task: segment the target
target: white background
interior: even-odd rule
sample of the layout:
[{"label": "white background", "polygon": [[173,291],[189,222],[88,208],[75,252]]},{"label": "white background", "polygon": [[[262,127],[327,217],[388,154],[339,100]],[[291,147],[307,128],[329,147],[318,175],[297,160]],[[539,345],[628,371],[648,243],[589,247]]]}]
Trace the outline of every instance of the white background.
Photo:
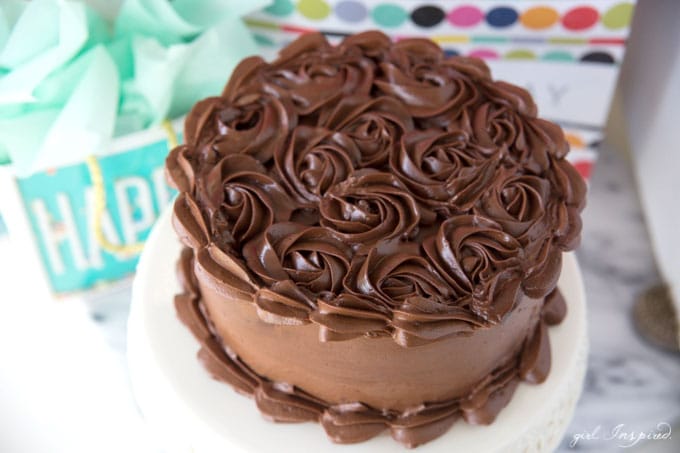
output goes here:
[{"label": "white background", "polygon": [[119,453],[153,451],[142,421],[129,391],[126,369],[119,356],[107,345],[100,329],[91,320],[84,301],[77,299],[54,301],[47,295],[31,273],[26,271],[25,255],[11,244],[7,236],[0,236],[0,449],[2,453],[60,452],[114,452]]}]

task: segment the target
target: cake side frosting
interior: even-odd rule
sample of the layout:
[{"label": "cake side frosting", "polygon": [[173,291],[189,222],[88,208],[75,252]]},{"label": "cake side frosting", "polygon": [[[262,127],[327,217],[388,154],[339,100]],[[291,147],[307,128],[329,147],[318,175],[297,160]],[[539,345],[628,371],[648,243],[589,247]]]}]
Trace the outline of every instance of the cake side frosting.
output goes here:
[{"label": "cake side frosting", "polygon": [[[179,315],[203,345],[199,355],[213,376],[254,397],[262,413],[276,421],[320,421],[334,442],[358,442],[388,428],[397,440],[411,447],[438,437],[460,416],[472,423],[490,423],[508,402],[519,380],[540,384],[550,371],[550,353],[547,326],[560,322],[567,308],[556,289],[563,252],[578,245],[586,185],[565,158],[569,149],[560,127],[539,118],[529,92],[493,79],[481,60],[446,56],[429,40],[409,39],[394,43],[377,31],[347,37],[338,47],[330,46],[320,34],[303,35],[270,64],[255,56],[238,65],[222,95],[199,102],[185,120],[185,144],[174,149],[165,161],[169,180],[180,192],[174,206],[173,225],[186,248],[178,268],[184,292],[174,300]],[[415,393],[397,386],[399,373],[409,373],[408,362],[418,363],[415,371],[432,369],[437,360],[446,362],[440,376],[429,376]],[[318,375],[298,372],[285,365],[286,354],[298,356],[309,350],[309,365]],[[395,391],[360,393],[361,388],[386,377],[385,388]],[[352,358],[364,358],[383,353],[387,361],[354,366]],[[457,371],[451,352],[463,363],[477,359],[477,367]],[[331,351],[343,360],[324,360],[324,352]]]},{"label": "cake side frosting", "polygon": [[[254,399],[259,410],[268,419],[278,422],[319,422],[331,440],[340,443],[353,443],[365,441],[387,429],[394,439],[409,447],[414,447],[440,436],[457,420],[462,419],[471,424],[490,424],[509,402],[519,382],[540,383],[547,377],[551,363],[547,326],[560,323],[566,312],[566,303],[556,289],[545,299],[529,301],[535,310],[527,317],[514,310],[507,321],[518,326],[530,319],[517,348],[511,348],[470,386],[457,396],[432,400],[424,399],[397,409],[399,399],[413,398],[423,391],[432,392],[431,387],[442,385],[443,378],[450,379],[447,384],[453,386],[470,365],[483,361],[484,353],[478,349],[489,343],[490,337],[481,338],[467,337],[478,348],[459,345],[460,338],[449,338],[415,348],[404,348],[385,338],[379,347],[375,338],[362,340],[368,345],[356,345],[343,351],[346,345],[358,341],[334,342],[337,347],[334,351],[323,351],[314,335],[301,335],[300,326],[273,325],[261,322],[250,305],[242,300],[225,300],[215,293],[217,309],[208,315],[205,300],[193,270],[193,252],[186,248],[178,264],[178,274],[185,292],[175,297],[175,306],[179,317],[202,345],[197,356],[213,377],[232,386],[235,390]],[[331,402],[308,391],[305,386],[290,385],[291,373],[306,368],[322,380],[329,377],[328,361],[338,349],[352,359],[340,359],[341,370],[330,369],[331,378],[324,382],[326,391],[342,397]],[[258,351],[267,360],[278,359],[273,365],[286,370],[287,380],[280,381],[257,371],[235,351],[234,337],[240,337],[250,351]],[[339,375],[355,374],[359,357],[370,363],[354,389],[369,392],[379,387],[390,405],[387,409],[377,403],[367,404],[368,398],[347,399],[346,383]],[[439,377],[438,383],[431,378],[417,379],[414,387],[408,388],[410,371],[422,371],[421,377],[447,369],[450,374]],[[508,333],[491,328],[485,330],[492,337],[507,339]],[[384,356],[392,360],[389,369],[385,369],[377,358]],[[214,323],[228,321],[226,330]],[[423,359],[415,364],[414,355]],[[414,353],[404,357],[403,352]]]}]

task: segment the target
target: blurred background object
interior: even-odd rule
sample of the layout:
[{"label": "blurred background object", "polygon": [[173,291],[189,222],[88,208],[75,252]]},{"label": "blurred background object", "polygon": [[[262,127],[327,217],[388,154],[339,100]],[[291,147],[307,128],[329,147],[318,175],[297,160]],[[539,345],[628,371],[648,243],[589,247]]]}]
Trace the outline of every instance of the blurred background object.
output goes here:
[{"label": "blurred background object", "polygon": [[673,351],[678,351],[680,344],[678,332],[678,327],[677,310],[674,304],[674,300],[667,285],[663,284],[657,284],[645,289],[639,297],[634,307],[633,315],[638,331],[649,341],[655,345]]},{"label": "blurred background object", "polygon": [[[630,152],[633,161],[638,189],[656,261],[667,290],[652,289],[641,297],[638,313],[657,313],[658,323],[644,322],[641,326],[642,332],[648,332],[658,341],[659,335],[666,336],[670,334],[675,336],[673,348],[677,350],[680,346],[680,334],[678,327],[680,319],[680,199],[680,129],[678,122],[680,115],[680,6],[676,0],[660,0],[653,2],[645,2],[635,15],[635,27],[645,33],[638,33],[630,44],[620,83],[622,105]],[[664,307],[644,308],[655,303]],[[663,320],[662,316],[670,316],[672,320]],[[663,325],[668,334],[659,331]],[[664,342],[670,347],[669,339]]]}]

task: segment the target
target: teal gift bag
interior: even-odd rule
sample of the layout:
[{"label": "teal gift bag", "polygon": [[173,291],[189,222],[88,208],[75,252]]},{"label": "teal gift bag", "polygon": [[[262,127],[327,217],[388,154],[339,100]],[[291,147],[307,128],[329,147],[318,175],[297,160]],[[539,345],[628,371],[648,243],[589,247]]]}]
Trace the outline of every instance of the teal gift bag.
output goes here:
[{"label": "teal gift bag", "polygon": [[181,118],[199,99],[220,94],[234,67],[245,57],[258,53],[258,46],[240,18],[271,3],[267,0],[200,2],[189,0],[109,0],[103,1],[1,0],[0,11],[0,208],[17,255],[11,262],[19,276],[30,285],[41,283],[53,294],[60,295],[94,289],[123,280],[134,272],[139,251],[155,220],[174,195],[164,181],[163,166],[171,135],[160,124],[164,118]]},{"label": "teal gift bag", "polygon": [[12,242],[19,242],[22,253],[32,254],[32,266],[38,267],[51,293],[57,296],[85,290],[95,289],[131,276],[134,272],[141,248],[155,221],[174,196],[174,190],[167,185],[164,173],[164,161],[168,151],[177,143],[176,132],[181,122],[169,123],[115,139],[108,155],[89,156],[85,161],[38,172],[25,177],[15,176],[10,167],[1,169],[0,178],[1,208]]}]

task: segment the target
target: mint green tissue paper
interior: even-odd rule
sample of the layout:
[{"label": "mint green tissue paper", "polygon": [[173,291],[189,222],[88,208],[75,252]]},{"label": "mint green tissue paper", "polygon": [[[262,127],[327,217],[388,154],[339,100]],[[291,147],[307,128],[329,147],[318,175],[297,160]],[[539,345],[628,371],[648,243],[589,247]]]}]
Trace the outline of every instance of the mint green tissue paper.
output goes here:
[{"label": "mint green tissue paper", "polygon": [[[0,49],[4,48],[11,32],[27,4],[26,2],[19,0],[4,0],[0,6]],[[2,65],[0,65],[0,70],[3,70]]]},{"label": "mint green tissue paper", "polygon": [[218,95],[238,61],[259,51],[252,36],[241,20],[242,16],[271,2],[263,0],[124,0],[118,10],[109,7],[105,15],[101,9],[93,9],[83,0],[1,0],[0,5],[0,165],[10,161],[17,175],[26,175],[36,171],[81,161],[88,155],[107,153],[115,137],[132,133],[184,114],[201,98]]},{"label": "mint green tissue paper", "polygon": [[168,45],[192,39],[209,28],[225,20],[236,21],[243,15],[266,6],[272,2],[265,0],[177,0],[170,2],[166,0],[127,0],[122,5],[116,25],[116,35],[127,35],[139,33],[152,36],[164,45]]},{"label": "mint green tissue paper", "polygon": [[[88,154],[97,154],[106,150],[112,137],[118,103],[119,82],[115,64],[103,46],[97,46],[79,58],[73,65],[82,69],[78,78],[74,80],[63,103],[55,102],[43,108],[32,110],[29,105],[24,107],[24,114],[0,117],[0,137],[18,175],[26,175],[38,169],[44,169],[81,161]],[[83,149],[88,153],[83,155]]]},{"label": "mint green tissue paper", "polygon": [[[114,128],[119,97],[119,80],[115,64],[105,48],[101,45],[91,49],[86,56],[89,60],[87,67],[72,94],[63,107],[49,131],[33,165],[36,168],[48,168],[81,161],[85,157],[82,150],[86,150],[90,154],[102,154],[108,151]],[[59,153],[52,152],[60,149]]]},{"label": "mint green tissue paper", "polygon": [[169,113],[169,117],[176,117],[189,110],[197,100],[220,94],[236,64],[245,56],[258,53],[257,44],[242,21],[229,21],[213,27],[196,40],[190,51],[187,64],[183,66],[175,84],[175,88]]},{"label": "mint green tissue paper", "polygon": [[272,1],[262,0],[230,1],[218,0],[202,0],[197,2],[196,0],[175,0],[171,3],[178,15],[188,22],[202,29],[206,29],[226,19],[231,20],[240,18],[255,10],[261,9],[269,5]]},{"label": "mint green tissue paper", "polygon": [[136,34],[142,34],[155,37],[162,45],[168,45],[180,42],[184,39],[189,39],[194,37],[200,32],[199,28],[183,20],[174,9],[171,2],[160,0],[127,0],[123,5],[119,13],[115,31],[117,36],[128,36]]},{"label": "mint green tissue paper", "polygon": [[174,118],[187,112],[198,99],[219,94],[226,82],[231,71],[244,56],[257,53],[257,46],[244,25],[240,22],[224,22],[213,27],[190,43],[172,45],[164,48],[157,40],[139,37],[133,44],[134,64],[137,70],[132,84],[149,102],[152,112],[152,122],[156,123],[165,118]]},{"label": "mint green tissue paper", "polygon": [[0,104],[7,102],[31,102],[33,90],[53,71],[65,64],[79,52],[87,40],[87,30],[85,4],[73,2],[65,2],[60,5],[54,0],[38,0],[29,3],[18,20],[13,31],[8,38],[5,46],[0,54],[0,65],[11,71],[0,79]]}]

